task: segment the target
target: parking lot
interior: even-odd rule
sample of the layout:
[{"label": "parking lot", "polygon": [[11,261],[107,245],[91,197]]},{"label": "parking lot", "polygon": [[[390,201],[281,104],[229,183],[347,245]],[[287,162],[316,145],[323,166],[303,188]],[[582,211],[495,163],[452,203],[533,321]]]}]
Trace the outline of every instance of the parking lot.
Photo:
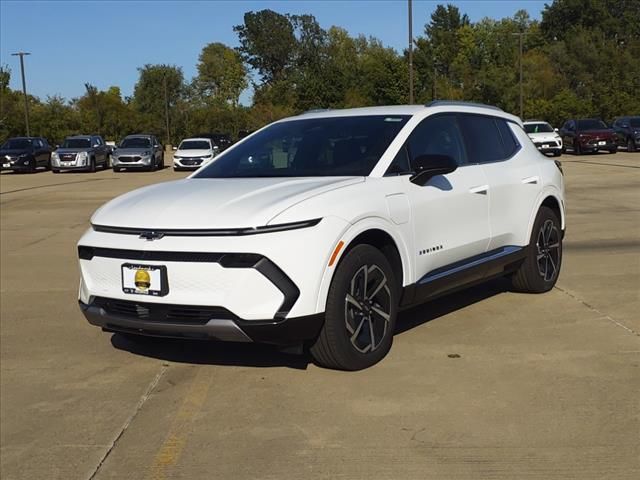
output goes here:
[{"label": "parking lot", "polygon": [[320,478],[371,479],[640,479],[640,154],[623,153],[562,157],[567,186],[568,207],[563,269],[556,289],[537,296],[510,293],[502,280],[445,297],[402,314],[392,350],[383,362],[365,371],[350,373],[319,369],[306,358],[285,354],[267,346],[205,343],[167,340],[136,343],[89,326],[77,307],[78,276],[75,246],[94,210],[112,197],[140,186],[187,176],[170,170],[128,173],[2,174],[0,179],[1,257],[0,383],[2,479],[161,479],[165,478],[274,479]]}]

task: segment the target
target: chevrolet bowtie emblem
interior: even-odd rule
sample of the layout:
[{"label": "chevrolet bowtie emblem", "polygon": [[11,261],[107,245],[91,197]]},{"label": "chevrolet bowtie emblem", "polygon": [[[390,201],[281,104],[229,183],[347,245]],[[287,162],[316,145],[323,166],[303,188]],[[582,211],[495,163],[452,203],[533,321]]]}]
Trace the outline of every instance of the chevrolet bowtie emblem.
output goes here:
[{"label": "chevrolet bowtie emblem", "polygon": [[144,239],[151,241],[163,238],[164,237],[164,233],[159,232],[155,231],[143,231],[139,236],[139,238]]}]

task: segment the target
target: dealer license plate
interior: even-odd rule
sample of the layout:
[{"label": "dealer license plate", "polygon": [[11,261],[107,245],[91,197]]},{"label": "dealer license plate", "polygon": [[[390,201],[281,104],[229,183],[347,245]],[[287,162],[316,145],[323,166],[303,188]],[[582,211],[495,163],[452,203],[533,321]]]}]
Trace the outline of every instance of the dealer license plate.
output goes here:
[{"label": "dealer license plate", "polygon": [[122,265],[122,288],[124,293],[154,296],[165,296],[168,292],[168,287],[167,270],[166,266],[151,265],[133,264],[127,263]]},{"label": "dealer license plate", "polygon": [[600,146],[606,145],[606,141],[599,141],[598,144]]},{"label": "dealer license plate", "polygon": [[5,163],[2,165],[5,169],[6,168],[10,167],[10,163]]}]

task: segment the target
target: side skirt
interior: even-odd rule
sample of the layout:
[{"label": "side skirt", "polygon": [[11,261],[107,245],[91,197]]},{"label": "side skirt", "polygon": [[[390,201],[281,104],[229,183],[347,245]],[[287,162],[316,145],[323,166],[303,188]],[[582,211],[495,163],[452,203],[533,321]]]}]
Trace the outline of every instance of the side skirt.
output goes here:
[{"label": "side skirt", "polygon": [[419,304],[443,295],[487,280],[491,278],[502,276],[515,271],[520,265],[526,256],[528,247],[506,246],[433,270],[425,275],[414,284],[404,288],[400,306],[406,308]]}]

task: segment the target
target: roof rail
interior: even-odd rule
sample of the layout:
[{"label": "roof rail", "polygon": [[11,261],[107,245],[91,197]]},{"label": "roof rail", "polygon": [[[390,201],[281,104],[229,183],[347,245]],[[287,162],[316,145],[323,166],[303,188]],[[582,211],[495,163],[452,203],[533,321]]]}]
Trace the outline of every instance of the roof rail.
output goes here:
[{"label": "roof rail", "polygon": [[479,103],[462,101],[448,100],[434,100],[426,104],[426,107],[447,106],[469,106],[486,108],[500,111],[504,111],[500,108],[495,106]]},{"label": "roof rail", "polygon": [[326,108],[318,108],[316,109],[311,109],[304,112],[302,114],[316,113],[323,112],[331,110],[332,109]]}]

